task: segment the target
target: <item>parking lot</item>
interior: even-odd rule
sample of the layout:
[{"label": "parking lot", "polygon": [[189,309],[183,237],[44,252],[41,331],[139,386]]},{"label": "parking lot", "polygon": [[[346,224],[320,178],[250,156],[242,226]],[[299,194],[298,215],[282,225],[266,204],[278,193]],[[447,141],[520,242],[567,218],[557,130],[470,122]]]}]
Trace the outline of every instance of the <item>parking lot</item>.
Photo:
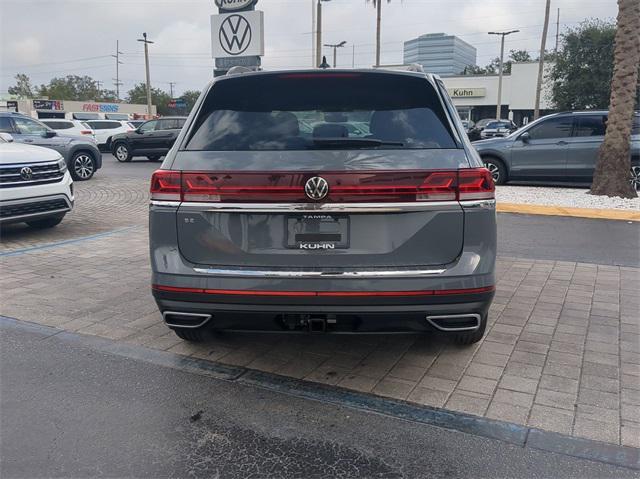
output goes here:
[{"label": "parking lot", "polygon": [[[2,269],[0,315],[123,342],[330,385],[506,421],[610,443],[640,447],[640,296],[640,270],[637,259],[638,223],[592,221],[593,231],[602,231],[616,247],[586,241],[572,257],[572,248],[528,246],[525,250],[517,238],[524,235],[522,223],[529,221],[540,231],[555,231],[554,243],[563,242],[563,222],[576,219],[501,215],[497,293],[490,311],[488,332],[483,341],[470,347],[456,346],[438,335],[379,335],[365,336],[224,334],[199,347],[185,343],[164,326],[151,295],[147,242],[148,176],[159,165],[142,161],[119,165],[111,155],[104,155],[105,166],[92,181],[76,183],[76,208],[58,227],[47,231],[34,231],[17,224],[3,230],[0,258]],[[627,248],[618,248],[616,242],[629,244]]]}]

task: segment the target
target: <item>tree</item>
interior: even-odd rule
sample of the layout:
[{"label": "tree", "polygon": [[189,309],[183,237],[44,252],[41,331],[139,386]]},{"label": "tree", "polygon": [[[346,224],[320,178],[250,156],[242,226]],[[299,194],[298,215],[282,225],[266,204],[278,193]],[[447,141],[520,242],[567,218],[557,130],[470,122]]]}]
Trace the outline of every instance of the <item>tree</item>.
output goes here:
[{"label": "tree", "polygon": [[[155,104],[158,115],[169,115],[174,113],[174,110],[168,107],[171,98],[170,94],[158,88],[151,88],[151,94],[152,104]],[[140,83],[135,85],[133,89],[129,90],[127,96],[127,102],[137,104],[142,104],[146,105],[147,102],[146,83]]]},{"label": "tree", "polygon": [[608,120],[604,141],[600,149],[590,194],[634,198],[638,195],[629,182],[630,160],[630,141],[635,102],[638,102],[638,82],[640,63],[640,2],[636,0],[618,0],[617,29],[615,35],[615,45]]},{"label": "tree", "polygon": [[574,29],[569,29],[562,37],[561,47],[557,54],[549,75],[552,82],[551,98],[557,110],[603,109],[608,107],[611,90],[611,80],[613,72],[614,54],[614,40],[616,29],[614,24],[597,20],[589,20]]},{"label": "tree", "polygon": [[201,92],[196,90],[187,90],[182,94],[181,98],[185,101],[186,105],[185,109],[187,112],[191,110],[200,95]]},{"label": "tree", "polygon": [[[482,75],[497,74],[499,70],[500,57],[495,57],[489,64],[484,67],[480,67],[475,65],[469,65],[460,73],[464,75]],[[503,65],[503,74],[511,74],[512,63],[517,62],[523,62],[534,61],[528,51],[524,50],[510,50],[508,58]]]},{"label": "tree", "polygon": [[88,76],[69,75],[65,77],[55,78],[51,79],[49,83],[41,85],[38,89],[38,96],[45,97],[52,99],[63,100],[86,101],[115,101],[115,91],[100,89],[97,81]]},{"label": "tree", "polygon": [[[375,65],[380,67],[381,45],[381,10],[382,0],[366,0],[367,2],[371,1],[374,7],[377,11],[376,32],[376,61]],[[390,3],[391,0],[387,0],[387,3]]]},{"label": "tree", "polygon": [[11,95],[15,95],[20,98],[33,98],[33,88],[31,84],[31,81],[28,75],[21,73],[15,75],[16,85],[8,88],[8,93]]}]

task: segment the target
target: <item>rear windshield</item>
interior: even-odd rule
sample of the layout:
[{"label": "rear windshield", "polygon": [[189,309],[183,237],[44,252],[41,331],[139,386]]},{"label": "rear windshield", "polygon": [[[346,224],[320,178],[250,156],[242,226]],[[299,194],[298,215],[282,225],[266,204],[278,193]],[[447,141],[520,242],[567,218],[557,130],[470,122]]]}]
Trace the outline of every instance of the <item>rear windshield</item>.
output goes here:
[{"label": "rear windshield", "polygon": [[290,73],[236,77],[222,80],[216,83],[207,97],[186,145],[187,150],[231,151],[236,150],[300,150],[372,148],[417,149],[434,149],[457,148],[437,93],[428,81],[423,78],[383,73]]}]

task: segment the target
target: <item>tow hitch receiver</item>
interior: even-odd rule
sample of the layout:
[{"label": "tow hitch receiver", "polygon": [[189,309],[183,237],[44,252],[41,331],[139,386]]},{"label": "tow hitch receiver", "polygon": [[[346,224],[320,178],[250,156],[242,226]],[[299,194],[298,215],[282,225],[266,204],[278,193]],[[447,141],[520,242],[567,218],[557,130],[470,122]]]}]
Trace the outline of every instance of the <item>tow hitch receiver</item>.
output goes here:
[{"label": "tow hitch receiver", "polygon": [[307,320],[307,324],[309,332],[314,333],[321,333],[326,332],[327,328],[327,320],[324,318],[320,318],[316,317],[314,318],[310,318]]}]

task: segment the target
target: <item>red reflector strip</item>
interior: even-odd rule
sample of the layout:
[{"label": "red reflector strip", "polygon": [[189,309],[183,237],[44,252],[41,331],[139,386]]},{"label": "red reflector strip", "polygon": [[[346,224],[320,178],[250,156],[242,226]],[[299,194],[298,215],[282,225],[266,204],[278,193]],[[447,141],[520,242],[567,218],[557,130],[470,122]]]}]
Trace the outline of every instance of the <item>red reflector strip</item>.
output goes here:
[{"label": "red reflector strip", "polygon": [[188,288],[159,285],[152,285],[152,289],[157,291],[202,294],[241,296],[260,296],[283,297],[399,297],[422,296],[438,296],[485,293],[495,291],[495,286],[491,286],[476,288],[462,289],[440,290],[402,291],[344,291],[340,292],[328,291],[322,291],[318,292],[310,291],[267,291],[245,290],[204,289],[200,288]]}]

